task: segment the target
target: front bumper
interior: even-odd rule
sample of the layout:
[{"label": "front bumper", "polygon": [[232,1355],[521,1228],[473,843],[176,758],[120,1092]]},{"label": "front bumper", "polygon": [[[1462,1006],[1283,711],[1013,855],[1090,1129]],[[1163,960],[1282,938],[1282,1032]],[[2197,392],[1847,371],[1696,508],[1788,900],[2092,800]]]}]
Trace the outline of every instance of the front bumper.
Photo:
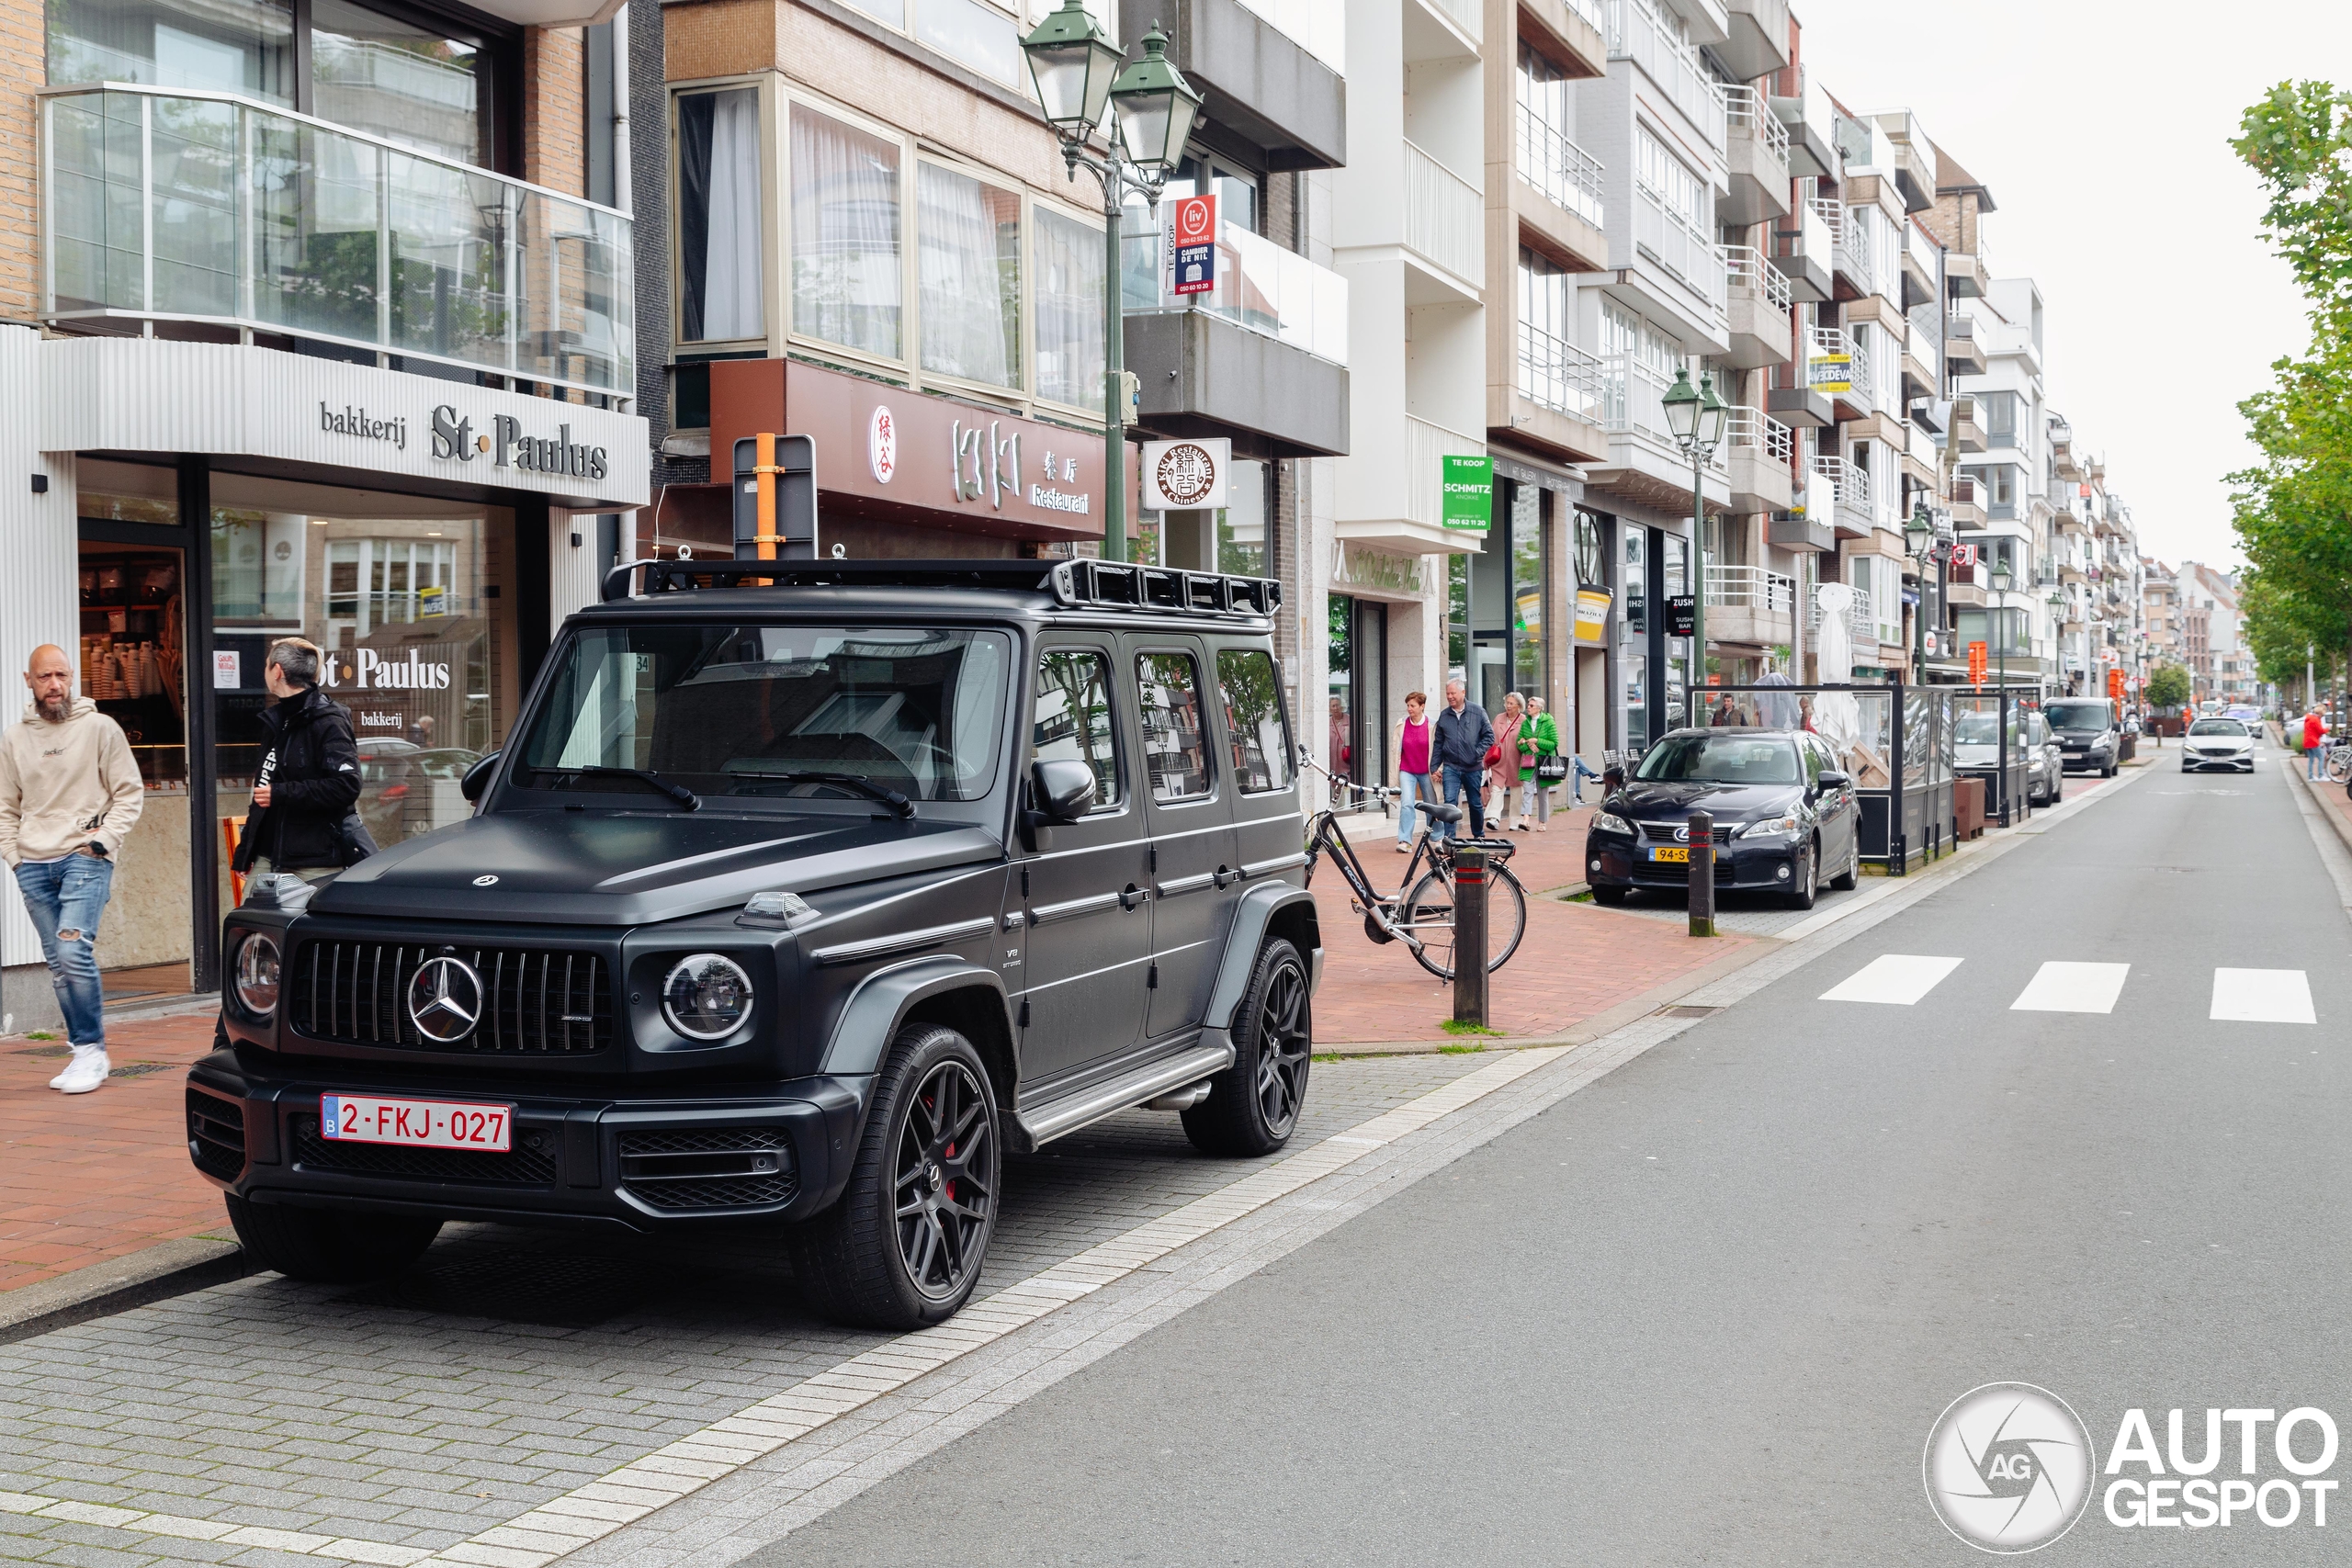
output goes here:
[{"label": "front bumper", "polygon": [[2218,755],[2207,755],[2189,750],[2183,750],[2181,766],[2184,772],[2199,772],[2211,770],[2254,772],[2254,760],[2251,750]]},{"label": "front bumper", "polygon": [[[1714,845],[1714,875],[1718,889],[1785,891],[1797,886],[1798,846],[1807,840],[1791,838],[1746,841],[1736,839]],[[1688,863],[1657,862],[1648,858],[1650,846],[1622,838],[1589,835],[1586,856],[1586,881],[1592,886],[1687,889],[1690,881]]]},{"label": "front bumper", "polygon": [[2092,748],[2082,750],[2068,750],[2064,753],[2063,767],[2068,771],[2094,771],[2102,773],[2115,762],[2116,753],[2114,750],[2103,748]]},{"label": "front bumper", "polygon": [[[642,1232],[713,1223],[796,1221],[830,1206],[845,1184],[870,1079],[832,1077],[791,1080],[741,1095],[708,1094],[657,1100],[556,1091],[537,1084],[484,1086],[480,1080],[398,1078],[379,1082],[341,1069],[327,1077],[259,1066],[225,1049],[198,1061],[188,1073],[187,1113],[191,1159],[214,1184],[248,1201],[543,1225],[616,1225]],[[328,1141],[318,1136],[322,1093],[374,1094],[513,1105],[512,1152],[503,1155]]]}]

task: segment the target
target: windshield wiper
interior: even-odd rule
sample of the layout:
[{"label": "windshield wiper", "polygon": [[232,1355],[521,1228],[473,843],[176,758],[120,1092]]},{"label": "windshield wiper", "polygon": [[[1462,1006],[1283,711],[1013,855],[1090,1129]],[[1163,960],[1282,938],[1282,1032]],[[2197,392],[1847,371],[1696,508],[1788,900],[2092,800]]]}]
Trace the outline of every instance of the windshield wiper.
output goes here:
[{"label": "windshield wiper", "polygon": [[902,818],[914,817],[914,806],[906,795],[877,784],[866,775],[822,772],[729,772],[728,777],[774,782],[830,784],[853,789],[888,807]]},{"label": "windshield wiper", "polygon": [[689,811],[698,809],[702,803],[700,797],[688,788],[663,779],[657,772],[651,770],[596,765],[571,767],[540,768],[533,771],[560,776],[573,775],[621,777],[638,781],[664,795]]}]

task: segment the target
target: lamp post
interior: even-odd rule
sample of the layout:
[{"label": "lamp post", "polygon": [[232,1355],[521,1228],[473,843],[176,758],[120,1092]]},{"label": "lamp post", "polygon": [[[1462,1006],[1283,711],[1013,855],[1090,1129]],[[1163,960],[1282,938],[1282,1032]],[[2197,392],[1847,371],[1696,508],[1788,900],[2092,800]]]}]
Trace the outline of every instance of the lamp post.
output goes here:
[{"label": "lamp post", "polygon": [[1925,685],[1927,678],[1926,660],[1925,617],[1928,605],[1928,577],[1935,546],[1935,526],[1923,492],[1906,524],[1905,531],[1907,550],[1918,571],[1919,591],[1914,613],[1916,681]]},{"label": "lamp post", "polygon": [[[1102,192],[1106,231],[1104,272],[1106,510],[1102,558],[1119,562],[1126,559],[1124,430],[1123,311],[1121,295],[1121,232],[1125,196],[1140,194],[1153,209],[1182,156],[1203,97],[1165,58],[1166,37],[1155,28],[1143,38],[1143,57],[1121,70],[1125,53],[1104,34],[1078,0],[1067,0],[1022,41],[1044,116],[1059,139],[1070,179],[1082,165],[1094,175]],[[1101,130],[1104,137],[1101,154],[1089,151],[1089,140]],[[1114,118],[1115,134],[1104,128],[1106,105]]]},{"label": "lamp post", "polygon": [[1724,436],[1729,408],[1714,390],[1711,375],[1702,376],[1700,388],[1691,387],[1687,366],[1678,370],[1675,385],[1661,396],[1668,428],[1692,461],[1692,480],[1694,582],[1691,661],[1686,672],[1686,722],[1702,726],[1697,692],[1706,684],[1704,603],[1705,582],[1704,516],[1702,485],[1704,463]]},{"label": "lamp post", "polygon": [[1997,686],[2006,689],[2006,597],[2013,581],[2006,549],[1996,559],[1990,570],[1990,583],[1996,598],[1998,616],[1995,624],[1995,644],[1998,667]]}]

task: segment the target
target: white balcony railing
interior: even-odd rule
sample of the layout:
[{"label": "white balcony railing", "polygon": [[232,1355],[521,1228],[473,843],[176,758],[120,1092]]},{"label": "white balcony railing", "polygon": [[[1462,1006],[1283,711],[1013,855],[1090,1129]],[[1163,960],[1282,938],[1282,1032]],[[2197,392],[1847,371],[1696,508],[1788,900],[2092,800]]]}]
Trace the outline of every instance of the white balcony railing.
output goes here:
[{"label": "white balcony railing", "polygon": [[1710,608],[1740,608],[1761,614],[1787,615],[1793,609],[1796,585],[1792,578],[1754,566],[1709,565],[1706,570],[1706,603]]},{"label": "white balcony railing", "polygon": [[41,313],[46,321],[190,321],[276,334],[628,400],[635,393],[631,220],[620,212],[266,104],[223,94],[117,84],[42,93],[44,260]]},{"label": "white balcony railing", "polygon": [[1481,6],[1474,0],[1430,0],[1434,6],[1447,15],[1473,42],[1482,41],[1482,26]]},{"label": "white balcony railing", "polygon": [[1442,527],[1442,490],[1445,456],[1482,456],[1487,450],[1484,441],[1408,414],[1406,464],[1407,480],[1406,514],[1408,521],[1434,529]]},{"label": "white balcony railing", "polygon": [[1739,83],[1722,85],[1727,124],[1757,139],[1778,164],[1784,179],[1786,175],[1790,152],[1790,135],[1786,124],[1773,112],[1756,87]]},{"label": "white balcony railing", "polygon": [[1548,409],[1590,423],[1601,423],[1605,379],[1600,360],[1556,335],[1522,320],[1519,325],[1518,389],[1522,396]]},{"label": "white balcony railing", "polygon": [[1405,205],[1405,241],[1407,247],[1476,287],[1483,276],[1483,204],[1479,190],[1408,140],[1404,144]]},{"label": "white balcony railing", "polygon": [[[1868,595],[1857,592],[1852,597],[1844,617],[1849,639],[1857,651],[1878,641],[1874,606]],[[1823,610],[1818,596],[1821,585],[1816,583],[1808,611],[1808,627],[1816,633],[1823,621]]]},{"label": "white balcony railing", "polygon": [[1942,337],[1940,307],[1936,301],[1929,301],[1915,308],[1906,318],[1911,355],[1920,365],[1939,378],[1942,371]]},{"label": "white balcony railing", "polygon": [[1555,127],[1543,120],[1528,104],[1518,105],[1518,167],[1522,178],[1554,203],[1598,228],[1603,226],[1602,164]]},{"label": "white balcony railing", "polygon": [[1768,304],[1785,312],[1792,305],[1792,294],[1789,280],[1760,251],[1750,245],[1722,246],[1727,289],[1746,291],[1761,297]]},{"label": "white balcony railing", "polygon": [[[1254,13],[1341,76],[1345,76],[1345,0],[1238,0],[1245,8]],[[1045,6],[1041,5],[1033,6],[1040,20]]]},{"label": "white balcony railing", "polygon": [[1736,450],[1748,449],[1770,461],[1785,464],[1791,460],[1793,449],[1793,435],[1790,427],[1765,412],[1751,406],[1735,405],[1726,413],[1725,445]]},{"label": "white balcony railing", "polygon": [[1598,30],[1606,33],[1607,24],[1603,11],[1602,0],[1564,0],[1565,8]]},{"label": "white balcony railing", "polygon": [[[1673,385],[1673,376],[1632,355],[1621,354],[1602,360],[1604,427],[1613,435],[1639,436],[1685,468],[1690,460],[1674,435],[1663,410],[1663,396]],[[1706,460],[1709,468],[1720,474],[1725,470],[1726,448],[1719,445]]]},{"label": "white balcony railing", "polygon": [[1708,234],[1689,224],[1683,217],[1668,209],[1657,194],[1637,184],[1635,243],[1653,259],[1693,289],[1711,309],[1713,321],[1720,327],[1726,309],[1724,260],[1722,250]]},{"label": "white balcony railing", "polygon": [[1168,218],[1173,203],[1162,200],[1159,222],[1152,222],[1141,208],[1128,208],[1123,230],[1123,304],[1131,312],[1199,310],[1343,367],[1348,361],[1349,288],[1345,277],[1238,225],[1220,223],[1214,289],[1201,294],[1175,295],[1164,264]]},{"label": "white balcony railing", "polygon": [[1815,456],[1810,462],[1815,485],[1826,488],[1838,512],[1850,514],[1859,527],[1866,529],[1871,525],[1872,501],[1869,470],[1837,456]]},{"label": "white balcony railing", "polygon": [[1695,51],[1677,36],[1658,14],[1652,0],[1611,0],[1608,44],[1611,58],[1630,58],[1666,95],[1719,153],[1726,144],[1726,115],[1724,100],[1718,85],[1702,64]]}]

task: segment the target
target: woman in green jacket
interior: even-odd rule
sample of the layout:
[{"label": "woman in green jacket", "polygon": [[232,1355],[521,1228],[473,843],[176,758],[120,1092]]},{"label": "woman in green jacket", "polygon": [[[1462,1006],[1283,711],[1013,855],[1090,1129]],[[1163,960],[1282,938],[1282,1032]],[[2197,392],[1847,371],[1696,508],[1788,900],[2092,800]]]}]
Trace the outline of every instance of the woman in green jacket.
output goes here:
[{"label": "woman in green jacket", "polygon": [[1527,818],[1532,813],[1536,821],[1535,831],[1548,832],[1551,785],[1536,775],[1541,759],[1559,754],[1559,736],[1556,725],[1542,697],[1529,698],[1530,715],[1519,733],[1522,797],[1517,830],[1528,830]]}]

